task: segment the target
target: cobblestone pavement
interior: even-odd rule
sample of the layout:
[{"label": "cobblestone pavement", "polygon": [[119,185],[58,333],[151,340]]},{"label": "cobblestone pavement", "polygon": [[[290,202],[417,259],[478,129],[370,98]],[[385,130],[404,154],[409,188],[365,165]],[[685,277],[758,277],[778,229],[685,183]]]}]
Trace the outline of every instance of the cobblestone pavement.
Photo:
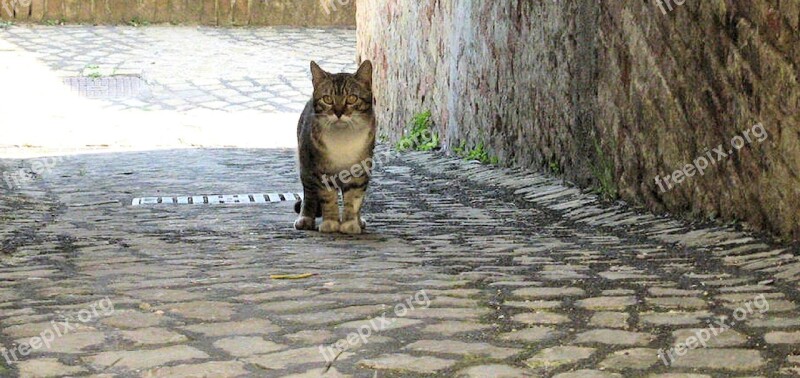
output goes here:
[{"label": "cobblestone pavement", "polygon": [[[34,179],[19,179],[13,189],[0,191],[0,274],[0,349],[0,376],[189,377],[426,377],[764,377],[800,375],[800,318],[797,307],[800,266],[797,246],[779,245],[731,227],[689,224],[674,219],[637,213],[621,204],[607,204],[545,175],[500,169],[426,153],[390,154],[383,157],[366,205],[369,232],[357,237],[293,231],[293,203],[130,206],[133,197],[299,192],[291,149],[176,149],[127,152],[101,148],[44,160],[0,160],[9,173],[40,162],[50,167]],[[174,38],[168,28],[74,28],[62,34],[42,27],[51,37],[77,40],[93,34],[100,45],[111,44],[107,56],[136,50],[142,41],[194,45],[181,32],[227,44],[282,32],[271,30],[175,29]],[[83,66],[71,62],[90,52],[66,42],[61,56],[50,67],[71,73]],[[2,38],[19,43],[36,38],[20,27],[3,30]],[[169,77],[193,73],[157,69],[145,75],[169,88]],[[232,101],[214,112],[238,113]],[[157,100],[136,107],[165,106]],[[257,90],[243,95],[260,101]],[[241,77],[257,77],[242,67]],[[197,41],[196,52],[203,53],[205,44]],[[211,52],[205,59],[226,59]]]},{"label": "cobblestone pavement", "polygon": [[145,78],[151,90],[136,97],[108,99],[104,101],[109,109],[141,109],[149,111],[164,110],[184,111],[197,108],[229,111],[256,110],[264,112],[300,112],[311,88],[308,78],[308,62],[313,59],[331,71],[355,70],[355,32],[350,30],[282,29],[263,28],[253,29],[223,29],[203,27],[142,27],[106,26],[102,27],[70,26],[58,27],[26,26],[0,29],[0,37],[32,53],[63,77],[86,76],[136,75]]},{"label": "cobblestone pavement", "polygon": [[[800,371],[800,319],[796,305],[800,265],[796,253],[728,228],[693,228],[675,220],[633,213],[620,206],[608,207],[545,176],[507,171],[426,154],[411,154],[385,159],[368,202],[369,233],[360,237],[329,236],[292,230],[292,203],[249,205],[128,205],[133,196],[298,192],[290,150],[198,150],[86,154],[64,159],[44,179],[29,181],[20,192],[37,195],[50,217],[17,216],[18,205],[5,209],[6,218],[33,220],[20,238],[14,228],[2,235],[13,242],[0,270],[2,343],[8,347],[41,334],[66,318],[76,328],[9,366],[27,376],[46,373],[103,376],[190,376],[200,371],[217,376],[318,376],[327,362],[319,350],[358,331],[368,335],[340,355],[326,376],[453,376],[486,377],[499,376],[616,377],[625,376],[708,377],[797,375]],[[665,366],[657,351],[687,340],[697,331],[708,347],[688,351]],[[316,274],[297,280],[272,279],[271,274]],[[724,325],[706,323],[722,316]]]}]

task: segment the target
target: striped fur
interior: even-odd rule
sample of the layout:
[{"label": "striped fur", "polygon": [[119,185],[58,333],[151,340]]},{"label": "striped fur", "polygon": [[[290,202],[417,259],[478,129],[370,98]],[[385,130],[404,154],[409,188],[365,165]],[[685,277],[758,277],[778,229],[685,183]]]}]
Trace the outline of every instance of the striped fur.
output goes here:
[{"label": "striped fur", "polygon": [[[316,230],[316,217],[322,216],[323,220],[318,230],[325,233],[340,232],[350,234],[360,234],[365,226],[360,213],[370,178],[375,140],[375,119],[373,111],[372,84],[372,63],[366,60],[355,74],[331,74],[324,71],[315,63],[310,62],[314,88],[313,97],[307,104],[300,118],[297,128],[299,172],[304,191],[304,200],[294,208],[299,214],[294,227],[299,230]],[[341,191],[344,206],[341,215],[338,202]]]}]

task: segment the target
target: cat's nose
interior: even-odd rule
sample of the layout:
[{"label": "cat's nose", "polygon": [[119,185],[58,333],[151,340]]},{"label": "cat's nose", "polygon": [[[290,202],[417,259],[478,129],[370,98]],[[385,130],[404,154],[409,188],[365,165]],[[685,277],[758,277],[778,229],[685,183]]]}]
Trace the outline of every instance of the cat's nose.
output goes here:
[{"label": "cat's nose", "polygon": [[337,118],[341,119],[342,115],[343,117],[344,111],[334,110],[334,112],[337,117]]}]

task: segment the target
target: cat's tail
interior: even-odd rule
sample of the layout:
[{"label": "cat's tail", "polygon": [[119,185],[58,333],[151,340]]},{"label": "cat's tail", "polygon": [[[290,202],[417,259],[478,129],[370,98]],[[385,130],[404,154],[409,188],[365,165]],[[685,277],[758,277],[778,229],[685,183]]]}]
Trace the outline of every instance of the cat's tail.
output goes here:
[{"label": "cat's tail", "polygon": [[[299,214],[300,214],[302,206],[302,202],[301,200],[297,200],[294,207],[296,213]],[[318,218],[322,216],[321,206],[318,205],[317,207],[315,216]]]}]

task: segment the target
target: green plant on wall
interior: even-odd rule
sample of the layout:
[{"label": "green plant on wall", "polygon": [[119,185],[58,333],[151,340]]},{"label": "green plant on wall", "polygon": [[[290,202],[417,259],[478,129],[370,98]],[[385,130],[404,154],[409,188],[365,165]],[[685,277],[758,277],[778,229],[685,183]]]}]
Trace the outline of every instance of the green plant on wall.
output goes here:
[{"label": "green plant on wall", "polygon": [[142,19],[138,17],[133,17],[128,23],[128,25],[134,27],[145,26],[149,26],[150,22],[146,20],[142,20]]},{"label": "green plant on wall", "polygon": [[410,131],[403,136],[397,144],[397,148],[402,151],[412,150],[423,151],[430,151],[438,149],[440,145],[439,136],[433,130],[433,124],[430,110],[425,112],[416,114],[413,118],[410,127]]},{"label": "green plant on wall", "polygon": [[473,148],[467,148],[466,142],[462,142],[460,146],[453,149],[455,154],[467,160],[475,160],[484,164],[499,165],[499,158],[490,154],[486,149],[483,142],[479,143]]},{"label": "green plant on wall", "polygon": [[597,182],[594,192],[606,199],[612,200],[618,198],[618,189],[614,177],[614,170],[613,163],[606,158],[607,155],[603,153],[603,149],[598,140],[595,140],[594,144],[595,146],[596,159],[591,168]]},{"label": "green plant on wall", "polygon": [[559,163],[555,160],[551,160],[553,161],[550,161],[548,166],[550,170],[553,174],[558,175],[562,173]]}]

